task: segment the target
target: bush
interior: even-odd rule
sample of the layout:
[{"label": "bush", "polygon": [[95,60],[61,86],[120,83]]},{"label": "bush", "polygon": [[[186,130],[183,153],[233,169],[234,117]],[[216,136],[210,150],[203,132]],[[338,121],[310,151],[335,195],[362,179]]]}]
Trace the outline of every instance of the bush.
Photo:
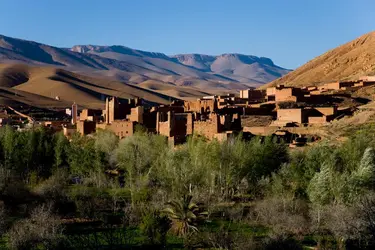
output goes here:
[{"label": "bush", "polygon": [[264,240],[262,245],[264,245],[259,249],[270,250],[303,250],[303,248],[302,246],[296,239],[288,237],[283,237],[277,236],[275,237],[271,237]]},{"label": "bush", "polygon": [[47,249],[56,248],[62,240],[62,227],[59,218],[53,215],[49,206],[44,205],[37,208],[32,212],[29,218],[23,219],[16,222],[10,229],[8,233],[8,244],[11,249],[38,249],[42,248]]},{"label": "bush", "polygon": [[148,243],[152,245],[157,245],[166,246],[166,237],[167,233],[170,228],[171,224],[169,219],[165,216],[161,215],[159,211],[153,210],[147,210],[143,212],[142,220],[140,226],[141,231],[143,235],[147,236],[148,240]]},{"label": "bush", "polygon": [[310,228],[309,212],[309,208],[304,200],[295,200],[276,198],[270,198],[257,202],[254,207],[254,211],[257,218],[261,224],[268,226],[278,235],[304,235],[308,233]]}]

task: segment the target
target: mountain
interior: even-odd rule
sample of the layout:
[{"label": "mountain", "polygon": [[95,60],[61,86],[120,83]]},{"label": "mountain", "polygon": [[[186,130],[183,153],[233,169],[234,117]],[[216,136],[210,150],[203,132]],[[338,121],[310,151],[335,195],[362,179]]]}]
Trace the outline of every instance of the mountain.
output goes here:
[{"label": "mountain", "polygon": [[284,76],[262,87],[275,86],[279,84],[283,84],[287,86],[304,86],[333,81],[357,79],[362,76],[371,75],[375,75],[375,32],[371,32],[343,45],[329,51],[315,58],[304,65]]},{"label": "mountain", "polygon": [[269,82],[284,75],[290,71],[275,65],[271,59],[263,57],[258,57],[249,55],[235,54],[223,54],[218,56],[214,56],[195,54],[183,54],[174,56],[180,63],[220,76],[240,82],[256,82],[261,84]]},{"label": "mountain", "polygon": [[72,51],[88,54],[92,54],[107,58],[128,62],[141,67],[149,69],[161,74],[177,75],[197,78],[207,80],[228,81],[237,82],[245,84],[263,84],[273,80],[289,72],[289,70],[284,69],[274,64],[271,59],[262,57],[251,56],[239,54],[225,54],[217,56],[204,55],[200,54],[183,54],[170,56],[160,53],[147,52],[139,50],[135,50],[124,46],[105,46],[83,45],[73,46]]},{"label": "mountain", "polygon": [[23,64],[0,64],[0,103],[15,101],[28,104],[34,106],[48,108],[65,107],[69,106],[74,102],[83,107],[99,109],[104,107],[104,101],[106,96],[116,96],[120,98],[134,98],[139,97],[144,99],[150,103],[167,104],[173,100],[175,96],[192,97],[209,94],[192,89],[175,86],[165,84],[161,87],[156,83],[152,86],[145,86],[137,85],[106,79],[95,78],[70,72],[66,70],[49,66],[31,66]]},{"label": "mountain", "polygon": [[169,56],[159,53],[137,50],[123,46],[108,46],[78,45],[71,48],[60,48],[39,43],[0,35],[0,63],[25,63],[31,65],[50,65],[68,70],[73,72],[101,77],[109,77],[115,80],[123,81],[136,84],[151,80],[173,84],[179,86],[189,86],[203,90],[226,91],[242,89],[252,86],[258,86],[277,78],[290,71],[276,65],[268,58],[249,56],[238,54],[225,54],[218,56],[197,55],[199,54]]}]

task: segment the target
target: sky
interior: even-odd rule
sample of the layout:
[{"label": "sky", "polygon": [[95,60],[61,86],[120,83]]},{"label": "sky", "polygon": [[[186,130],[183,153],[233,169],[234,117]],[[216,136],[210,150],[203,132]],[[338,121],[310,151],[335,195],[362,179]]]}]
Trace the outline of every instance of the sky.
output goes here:
[{"label": "sky", "polygon": [[122,45],[137,49],[164,53],[168,55],[187,53],[197,53],[215,55],[226,53],[238,53],[268,57],[278,65],[290,69],[294,69],[328,50],[336,47],[364,34],[375,30],[375,0],[169,0],[0,0],[0,34],[39,42],[59,47],[70,47],[84,44],[107,45]]}]

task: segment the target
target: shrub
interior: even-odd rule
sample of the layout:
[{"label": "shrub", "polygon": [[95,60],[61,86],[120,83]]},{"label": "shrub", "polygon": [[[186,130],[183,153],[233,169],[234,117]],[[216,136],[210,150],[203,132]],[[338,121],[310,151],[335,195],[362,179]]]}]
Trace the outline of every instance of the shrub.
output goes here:
[{"label": "shrub", "polygon": [[38,249],[42,248],[49,249],[57,247],[62,239],[62,227],[59,218],[53,215],[49,206],[44,205],[34,209],[29,218],[23,219],[16,222],[10,229],[8,233],[8,243],[10,248],[15,249]]},{"label": "shrub", "polygon": [[153,210],[147,210],[143,212],[142,220],[140,226],[141,231],[143,235],[147,236],[148,240],[148,243],[152,245],[158,245],[165,246],[166,244],[166,237],[167,233],[170,228],[170,220],[165,216],[161,215],[159,211]]},{"label": "shrub", "polygon": [[254,209],[255,214],[260,223],[271,228],[276,235],[303,235],[309,232],[310,225],[309,216],[309,209],[306,203],[302,200],[295,200],[276,198],[270,198],[258,202],[255,204]]}]

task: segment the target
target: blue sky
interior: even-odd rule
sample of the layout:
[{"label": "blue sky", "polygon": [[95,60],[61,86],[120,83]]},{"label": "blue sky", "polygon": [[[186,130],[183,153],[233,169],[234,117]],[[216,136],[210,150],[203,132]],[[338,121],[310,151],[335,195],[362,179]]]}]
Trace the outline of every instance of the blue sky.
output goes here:
[{"label": "blue sky", "polygon": [[168,54],[187,53],[219,54],[232,52],[270,57],[278,65],[288,68],[295,68],[326,51],[366,33],[375,30],[375,0],[198,0],[4,0],[0,0],[0,34],[31,40],[62,47],[70,47],[78,44],[123,45],[142,50],[161,52]]}]

